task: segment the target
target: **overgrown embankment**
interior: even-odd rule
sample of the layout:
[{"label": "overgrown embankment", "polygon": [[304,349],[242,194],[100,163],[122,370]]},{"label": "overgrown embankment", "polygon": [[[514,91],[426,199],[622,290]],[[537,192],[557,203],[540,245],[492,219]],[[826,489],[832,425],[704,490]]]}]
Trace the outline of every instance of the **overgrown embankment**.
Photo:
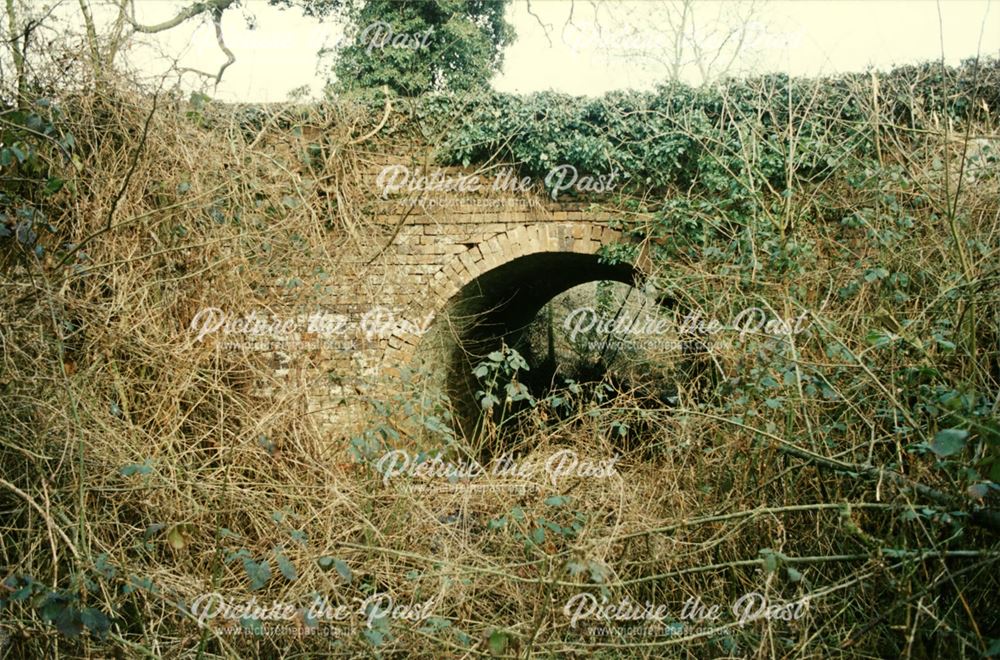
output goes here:
[{"label": "overgrown embankment", "polygon": [[[508,655],[704,655],[977,657],[996,648],[998,440],[998,277],[997,66],[969,64],[957,70],[931,66],[817,82],[769,78],[698,90],[671,86],[651,95],[620,94],[597,100],[497,96],[475,104],[445,96],[395,103],[389,121],[381,122],[381,98],[367,111],[347,103],[261,114],[104,84],[96,93],[57,93],[2,114],[3,211],[0,361],[0,505],[8,513],[2,536],[4,633],[16,655],[265,654],[334,650],[343,654]],[[581,174],[620,170],[630,176],[613,200],[624,228],[640,236],[655,267],[653,283],[683,311],[726,321],[751,306],[785,319],[809,316],[801,333],[703,336],[700,356],[679,373],[675,404],[605,388],[559,390],[499,420],[518,428],[517,460],[532,468],[522,480],[492,473],[456,481],[379,473],[385,451],[443,451],[454,462],[472,457],[478,440],[459,437],[449,428],[447,400],[399,382],[395,395],[370,401],[369,423],[348,448],[331,446],[305,413],[307,393],[275,381],[273,364],[260,354],[214,351],[183,331],[192,314],[226,295],[235,313],[260,307],[288,314],[323,303],[321,280],[353,274],[332,269],[338,250],[369,249],[357,168],[371,142],[418,130],[440,144],[443,162],[516,161],[526,174],[543,178],[553,163],[575,165]],[[191,604],[206,592],[302,608],[281,632],[267,635],[262,621],[198,621]],[[350,608],[383,595],[405,604],[432,603],[420,621],[356,611],[332,628],[305,616],[317,596]],[[599,601],[663,604],[670,615],[656,631],[594,616],[572,619],[581,592]],[[753,591],[779,603],[809,602],[803,616],[739,622],[728,606]],[[546,463],[566,450],[601,469],[554,479]],[[483,365],[484,394],[494,374],[515,375],[524,365],[507,352]],[[681,615],[690,598],[724,608],[725,617],[700,621]],[[492,405],[514,408],[503,389]],[[624,247],[607,258],[633,258]]]}]

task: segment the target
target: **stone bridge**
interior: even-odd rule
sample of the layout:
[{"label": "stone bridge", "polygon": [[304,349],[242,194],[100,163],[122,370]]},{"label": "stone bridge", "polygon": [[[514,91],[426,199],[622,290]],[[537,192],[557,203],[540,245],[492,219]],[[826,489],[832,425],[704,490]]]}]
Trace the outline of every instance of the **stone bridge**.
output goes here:
[{"label": "stone bridge", "polygon": [[[346,311],[363,328],[363,315],[376,307],[390,310],[394,324],[386,332],[366,333],[360,330],[349,360],[343,355],[325,355],[303,374],[311,381],[311,412],[329,411],[349,390],[364,387],[357,380],[396,374],[406,365],[421,364],[452,374],[468,374],[476,356],[485,354],[523,329],[549,300],[575,286],[592,281],[610,280],[634,284],[643,278],[644,266],[606,263],[599,255],[602,248],[623,241],[623,235],[612,227],[614,216],[599,209],[599,199],[562,196],[554,200],[537,181],[532,190],[501,190],[495,183],[506,176],[502,167],[478,175],[462,169],[419,165],[420,159],[382,156],[367,165],[364,175],[372,184],[366,228],[373,234],[364,238],[379,246],[374,256],[347,257],[350,275],[332,297],[330,308]],[[386,168],[404,163],[411,174],[432,172],[445,177],[476,177],[481,184],[477,191],[398,190],[384,196],[378,178]]]}]

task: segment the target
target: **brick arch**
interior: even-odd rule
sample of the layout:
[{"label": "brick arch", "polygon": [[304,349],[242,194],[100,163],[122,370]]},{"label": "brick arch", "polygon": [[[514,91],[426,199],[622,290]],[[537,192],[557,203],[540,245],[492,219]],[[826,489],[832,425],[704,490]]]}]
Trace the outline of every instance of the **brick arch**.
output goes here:
[{"label": "brick arch", "polygon": [[[604,246],[622,241],[623,234],[603,224],[592,222],[555,222],[520,225],[499,233],[453,257],[430,278],[427,298],[410,305],[402,316],[407,319],[426,319],[435,317],[467,285],[486,273],[518,258],[546,252],[594,255]],[[419,344],[420,336],[398,330],[389,338],[383,360],[386,365],[392,367],[399,366],[409,361]],[[646,271],[644,258],[640,257],[640,262],[634,265],[639,271]]]}]

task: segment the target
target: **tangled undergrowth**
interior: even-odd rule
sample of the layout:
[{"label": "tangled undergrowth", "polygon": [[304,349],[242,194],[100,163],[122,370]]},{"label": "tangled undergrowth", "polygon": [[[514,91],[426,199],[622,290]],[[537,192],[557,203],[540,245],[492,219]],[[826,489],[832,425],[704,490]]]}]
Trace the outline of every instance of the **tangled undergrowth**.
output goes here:
[{"label": "tangled undergrowth", "polygon": [[[407,371],[383,388],[344,394],[368,406],[360,424],[339,441],[310,414],[311,382],[282,377],[272,355],[219,350],[185,331],[193,315],[225,295],[234,314],[261,308],[282,316],[317,308],[338,278],[360,278],[393,230],[370,225],[366,167],[404,138],[414,115],[335,102],[314,107],[234,108],[104,80],[97,90],[50,93],[3,110],[0,368],[0,550],[5,657],[369,655],[400,656],[980,657],[1000,650],[997,613],[998,350],[998,190],[995,106],[958,117],[930,112],[900,126],[870,101],[842,120],[860,137],[817,172],[796,169],[795,154],[839,146],[834,138],[798,143],[795,118],[724,123],[725,140],[682,134],[699,167],[654,194],[630,192],[603,202],[621,209],[622,227],[640,235],[655,265],[651,285],[678,301],[677,312],[726,321],[751,306],[783,319],[809,318],[798,333],[732,332],[700,338],[705,350],[679,374],[673,405],[634,391],[575,386],[517,401],[518,356],[504,351],[482,365],[483,394],[490,406],[518,411],[495,419],[518,430],[508,455],[521,471],[420,479],[417,464],[469,465],[481,443],[495,441],[504,430],[488,424],[483,438],[463,438],[452,429],[448,402]],[[289,603],[294,611],[280,626],[248,611],[204,620],[204,594],[214,591],[234,603]],[[663,620],[603,620],[585,611],[604,600],[624,611],[664,605]],[[731,605],[752,593],[787,608],[743,622]],[[316,602],[348,608],[333,624],[311,608]],[[686,105],[678,101],[671,124],[683,132]]]}]

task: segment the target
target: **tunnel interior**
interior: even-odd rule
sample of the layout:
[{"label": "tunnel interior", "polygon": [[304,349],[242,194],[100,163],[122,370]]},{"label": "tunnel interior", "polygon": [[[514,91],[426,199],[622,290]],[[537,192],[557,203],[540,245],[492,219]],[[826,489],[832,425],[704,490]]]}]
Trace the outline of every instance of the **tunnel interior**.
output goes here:
[{"label": "tunnel interior", "polygon": [[598,281],[611,281],[637,287],[642,281],[642,273],[628,263],[611,264],[604,261],[597,255],[567,252],[546,252],[519,257],[481,275],[460,290],[437,317],[431,332],[422,343],[423,353],[435,356],[434,363],[445,368],[439,382],[451,400],[459,425],[468,438],[477,432],[483,413],[477,394],[483,385],[472,371],[486,356],[504,346],[518,347],[525,332],[542,308],[556,296],[581,284]]}]

